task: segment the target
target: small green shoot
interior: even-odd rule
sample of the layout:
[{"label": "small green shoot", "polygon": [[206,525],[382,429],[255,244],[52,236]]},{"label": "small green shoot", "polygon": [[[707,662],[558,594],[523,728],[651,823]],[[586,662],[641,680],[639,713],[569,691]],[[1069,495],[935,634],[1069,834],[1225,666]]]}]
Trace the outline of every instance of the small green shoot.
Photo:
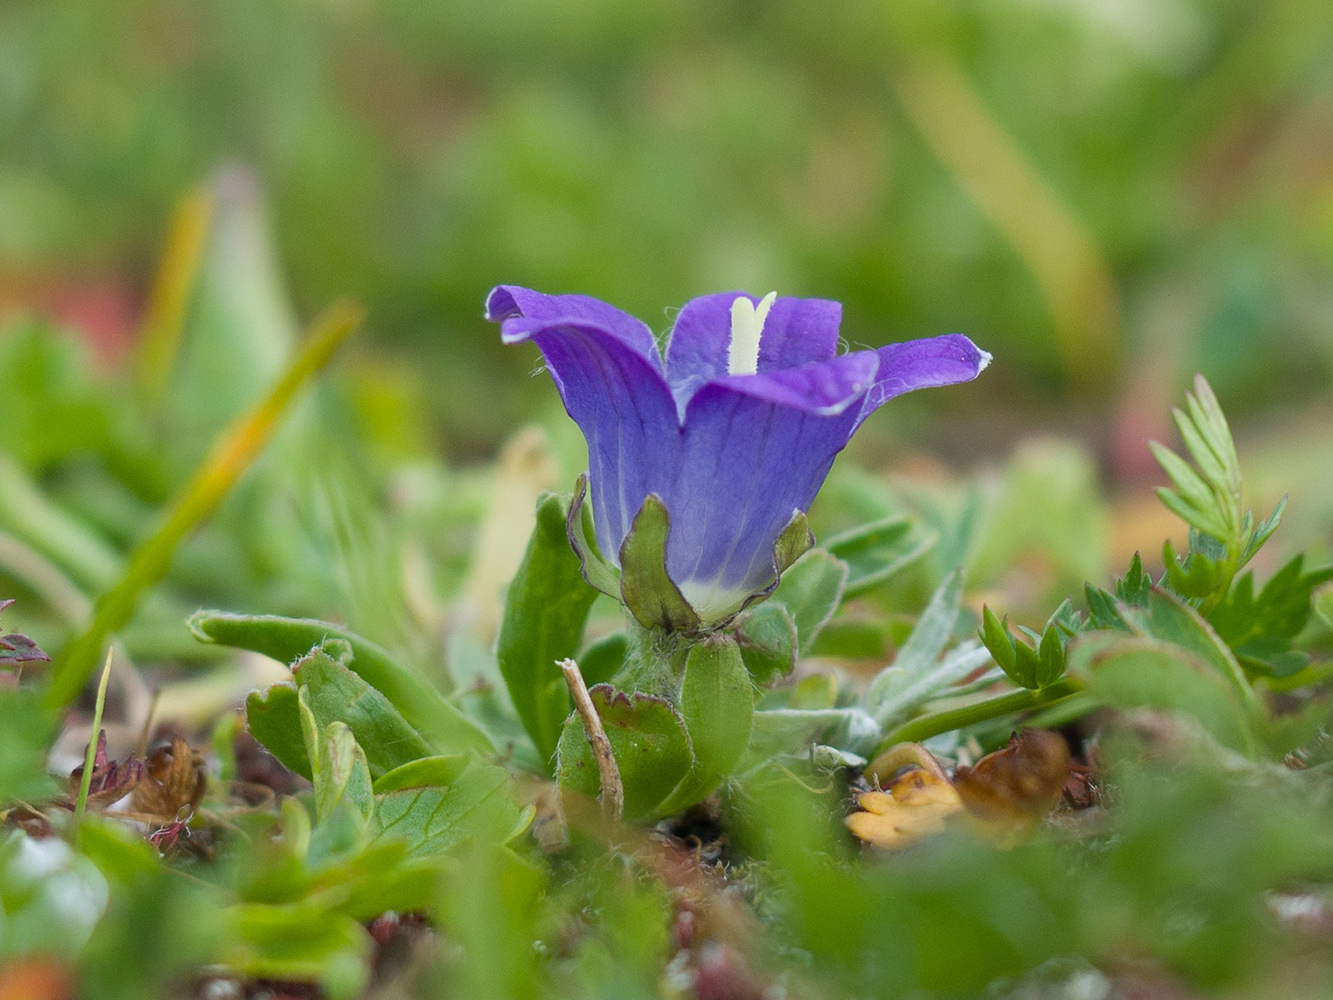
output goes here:
[{"label": "small green shoot", "polygon": [[1183,596],[1197,601],[1205,614],[1223,600],[1234,578],[1276,530],[1287,500],[1283,498],[1268,517],[1256,523],[1252,511],[1242,504],[1242,479],[1237,454],[1227,421],[1206,378],[1196,374],[1193,394],[1187,394],[1186,410],[1173,409],[1173,417],[1194,466],[1157,441],[1148,443],[1154,455],[1174,484],[1156,491],[1163,504],[1183,519],[1190,527],[1190,548],[1183,558],[1178,557],[1168,542],[1164,548],[1168,584]]},{"label": "small green shoot", "polygon": [[98,686],[85,761],[74,813],[76,831],[81,825],[86,809],[86,804],[90,791],[103,712],[114,650],[108,649],[104,666]]},{"label": "small green shoot", "polygon": [[1065,671],[1065,645],[1077,630],[1073,618],[1072,603],[1067,599],[1051,617],[1041,633],[1019,626],[1020,630],[1031,644],[1017,638],[1009,631],[1007,618],[1002,621],[987,606],[983,610],[983,625],[979,635],[995,661],[1014,683],[1029,690],[1041,690],[1058,681]]}]

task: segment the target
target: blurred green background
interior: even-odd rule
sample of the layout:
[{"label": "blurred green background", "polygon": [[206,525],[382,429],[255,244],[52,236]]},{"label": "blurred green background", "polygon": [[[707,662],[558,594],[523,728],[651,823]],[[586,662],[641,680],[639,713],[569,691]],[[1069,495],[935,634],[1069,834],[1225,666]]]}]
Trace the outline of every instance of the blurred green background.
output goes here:
[{"label": "blurred green background", "polygon": [[1079,0],[876,1],[606,0],[370,3],[366,0],[129,0],[115,5],[79,0],[12,1],[0,7],[0,296],[6,307],[50,307],[116,344],[134,329],[174,199],[228,163],[249,165],[263,185],[284,271],[304,315],[343,292],[368,303],[375,360],[415,372],[452,452],[480,456],[551,395],[523,352],[503,352],[479,315],[485,291],[501,280],[604,297],[665,329],[671,308],[698,293],[733,287],[844,300],[846,340],[866,344],[964,330],[999,359],[978,387],[941,393],[923,405],[1000,412],[1072,407],[1088,430],[1115,419],[1150,374],[1168,400],[1191,370],[1202,369],[1230,405],[1291,404],[1326,394],[1333,346],[1333,7],[1315,0]]},{"label": "blurred green background", "polygon": [[935,393],[906,409],[958,409],[970,434],[928,433],[963,454],[1036,425],[1077,431],[1127,471],[1146,463],[1135,412],[1159,423],[1190,372],[1204,370],[1230,409],[1295,405],[1327,396],[1333,345],[1333,7],[1315,0],[829,0],[602,0],[374,3],[369,0],[43,0],[0,5],[0,304],[52,310],[115,346],[135,330],[174,199],[230,163],[249,166],[262,183],[283,271],[303,316],[339,293],[360,296],[370,308],[366,361],[414,382],[451,455],[479,457],[553,396],[524,351],[504,352],[480,315],[484,292],[498,281],[597,295],[666,328],[671,309],[695,294],[735,287],[843,300],[847,341],[869,344],[963,330],[999,359],[978,386]]}]

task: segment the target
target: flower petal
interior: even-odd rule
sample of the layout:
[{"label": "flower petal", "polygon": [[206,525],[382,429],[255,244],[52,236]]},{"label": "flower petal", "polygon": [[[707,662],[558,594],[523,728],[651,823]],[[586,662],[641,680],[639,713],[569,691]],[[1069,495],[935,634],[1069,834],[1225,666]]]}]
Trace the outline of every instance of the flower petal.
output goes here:
[{"label": "flower petal", "polygon": [[[717,621],[736,610],[744,599],[773,582],[773,542],[797,511],[807,510],[837,455],[846,444],[859,418],[861,397],[873,376],[876,360],[870,351],[791,371],[708,383],[690,401],[678,474],[662,495],[672,518],[673,531],[668,543],[668,570],[682,592],[705,620]],[[863,376],[854,394],[831,406],[826,384],[847,372],[827,372],[828,365],[859,371]],[[804,396],[792,384],[803,377],[808,384]]]},{"label": "flower petal", "polygon": [[531,335],[510,324],[516,319],[544,321],[575,320],[598,325],[645,358],[650,359],[658,370],[663,368],[654,335],[646,324],[621,310],[593,297],[581,295],[548,295],[513,285],[501,285],[493,289],[486,300],[486,318],[493,322],[500,322],[502,338],[506,344],[520,342]]},{"label": "flower petal", "polygon": [[725,386],[731,391],[786,407],[824,416],[836,415],[854,404],[860,405],[864,396],[876,385],[880,361],[876,351],[861,351],[816,363],[809,363],[796,368],[772,370],[754,375],[731,376],[716,384]]},{"label": "flower petal", "polygon": [[[757,298],[741,292],[726,292],[695,298],[682,308],[674,324],[667,352],[667,375],[681,413],[696,391],[704,384],[727,376],[732,304],[739,296],[758,302]],[[825,299],[777,298],[767,314],[760,342],[758,370],[762,373],[832,359],[836,353],[841,315],[841,304]]]},{"label": "flower petal", "polygon": [[552,322],[514,318],[505,320],[504,334],[510,344],[530,339],[538,345],[570,415],[579,426],[587,441],[594,517],[598,546],[608,559],[614,559],[636,513],[650,492],[662,493],[662,483],[674,481],[679,463],[681,435],[675,404],[663,377],[654,364],[613,332],[596,323],[568,320]]},{"label": "flower petal", "polygon": [[886,401],[898,395],[921,388],[944,386],[973,380],[989,363],[992,355],[981,350],[965,335],[952,334],[888,345],[877,350],[880,362],[875,383],[866,396],[857,426],[871,413]]}]

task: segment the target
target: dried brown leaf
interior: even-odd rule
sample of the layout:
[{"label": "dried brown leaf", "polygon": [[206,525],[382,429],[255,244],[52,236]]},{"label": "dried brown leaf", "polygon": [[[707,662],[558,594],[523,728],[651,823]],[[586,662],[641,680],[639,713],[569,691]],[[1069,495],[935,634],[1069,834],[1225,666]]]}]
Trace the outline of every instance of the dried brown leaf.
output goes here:
[{"label": "dried brown leaf", "polygon": [[206,766],[202,755],[179,736],[168,746],[161,747],[149,754],[144,778],[135,790],[132,800],[132,809],[167,823],[178,820],[183,812],[191,813],[202,799],[206,786]]},{"label": "dried brown leaf", "polygon": [[1070,755],[1068,745],[1060,734],[1051,731],[1033,729],[1014,734],[1005,748],[985,756],[973,767],[959,766],[954,777],[954,784],[969,815],[980,822],[984,830],[997,835],[1020,834],[1035,824],[1056,805],[1070,776]]}]

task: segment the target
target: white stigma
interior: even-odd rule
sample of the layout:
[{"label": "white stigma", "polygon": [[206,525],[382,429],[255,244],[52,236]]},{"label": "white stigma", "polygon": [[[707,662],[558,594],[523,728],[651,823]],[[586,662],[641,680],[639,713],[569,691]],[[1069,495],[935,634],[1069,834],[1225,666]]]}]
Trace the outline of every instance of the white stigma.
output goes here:
[{"label": "white stigma", "polygon": [[978,366],[978,372],[985,370],[993,360],[993,355],[989,352],[979,349],[980,359]]},{"label": "white stigma", "polygon": [[731,308],[731,328],[728,352],[728,374],[733,375],[757,374],[760,340],[766,318],[776,298],[776,292],[769,292],[757,305],[745,296],[739,296],[733,302]]}]

